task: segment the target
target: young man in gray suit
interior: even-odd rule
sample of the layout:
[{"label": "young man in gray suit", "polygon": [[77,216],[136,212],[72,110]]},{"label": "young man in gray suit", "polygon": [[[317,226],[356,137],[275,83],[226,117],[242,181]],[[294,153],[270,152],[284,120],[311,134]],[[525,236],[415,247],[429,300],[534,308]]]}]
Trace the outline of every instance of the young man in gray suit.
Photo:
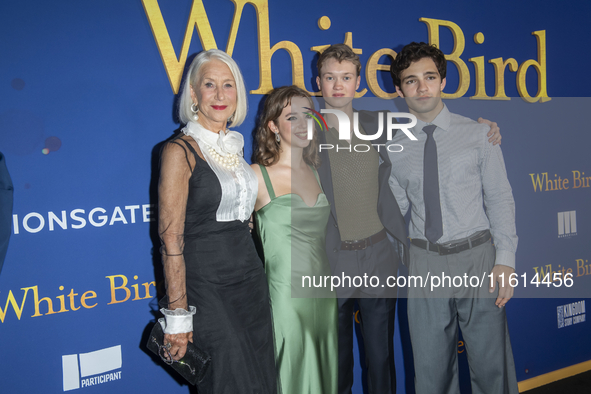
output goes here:
[{"label": "young man in gray suit", "polygon": [[410,112],[417,117],[417,123],[411,130],[418,141],[411,141],[400,135],[394,137],[391,143],[404,143],[404,151],[389,154],[392,162],[390,185],[403,214],[411,207],[409,284],[411,277],[421,277],[427,286],[416,284],[408,289],[408,318],[415,365],[415,389],[417,394],[459,393],[457,357],[458,324],[462,331],[470,368],[472,393],[518,393],[513,357],[504,307],[513,295],[513,289],[509,284],[510,275],[515,273],[515,253],[517,245],[514,201],[500,148],[487,143],[488,126],[450,112],[442,101],[441,93],[446,83],[446,61],[444,55],[437,47],[422,43],[411,43],[400,51],[391,67],[391,73],[399,96],[404,97]]}]

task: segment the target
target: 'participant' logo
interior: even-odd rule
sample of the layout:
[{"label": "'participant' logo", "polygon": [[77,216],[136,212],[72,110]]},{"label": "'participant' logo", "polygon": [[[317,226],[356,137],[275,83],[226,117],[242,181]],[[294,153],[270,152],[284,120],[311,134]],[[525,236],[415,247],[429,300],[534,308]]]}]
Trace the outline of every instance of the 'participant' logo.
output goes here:
[{"label": "'participant' logo", "polygon": [[121,371],[114,371],[122,368],[121,345],[115,346],[87,353],[67,355],[62,355],[63,381],[63,391],[67,391],[95,385],[121,379]]}]

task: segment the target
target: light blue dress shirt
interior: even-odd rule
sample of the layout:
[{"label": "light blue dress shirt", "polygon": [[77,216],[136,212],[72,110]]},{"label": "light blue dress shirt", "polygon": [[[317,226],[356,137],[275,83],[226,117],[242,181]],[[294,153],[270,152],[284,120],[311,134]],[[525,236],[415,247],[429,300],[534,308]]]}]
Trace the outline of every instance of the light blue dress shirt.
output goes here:
[{"label": "light blue dress shirt", "polygon": [[[450,112],[445,106],[432,123],[438,126],[433,135],[437,145],[440,199],[443,223],[443,234],[437,243],[442,244],[468,237],[479,231],[490,229],[496,248],[496,263],[515,268],[515,254],[518,241],[515,225],[515,206],[511,187],[508,181],[502,153],[499,145],[492,145],[488,140],[487,134],[490,129],[488,125],[480,124],[470,119]],[[427,124],[417,119],[417,125],[411,131],[418,140],[413,142],[404,133],[398,132],[388,144],[400,144],[404,149],[400,152],[388,152],[392,163],[392,168],[389,184],[404,216],[412,203],[411,220],[409,231],[409,237],[425,240],[425,210],[423,198],[423,166],[424,146],[427,136],[422,130]]]}]

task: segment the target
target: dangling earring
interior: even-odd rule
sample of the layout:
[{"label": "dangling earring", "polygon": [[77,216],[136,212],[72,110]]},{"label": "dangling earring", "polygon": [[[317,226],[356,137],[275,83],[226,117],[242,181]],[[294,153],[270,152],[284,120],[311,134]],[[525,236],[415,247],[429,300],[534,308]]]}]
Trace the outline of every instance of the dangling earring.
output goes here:
[{"label": "dangling earring", "polygon": [[227,123],[231,124],[232,123],[234,119],[235,113],[233,114],[227,119]]},{"label": "dangling earring", "polygon": [[279,133],[277,133],[279,132],[275,133],[276,137],[276,140],[278,144],[281,142],[281,138]]},{"label": "dangling earring", "polygon": [[191,106],[191,110],[193,114],[192,117],[195,122],[199,121],[198,120],[198,115],[199,109],[198,107],[194,102]]}]

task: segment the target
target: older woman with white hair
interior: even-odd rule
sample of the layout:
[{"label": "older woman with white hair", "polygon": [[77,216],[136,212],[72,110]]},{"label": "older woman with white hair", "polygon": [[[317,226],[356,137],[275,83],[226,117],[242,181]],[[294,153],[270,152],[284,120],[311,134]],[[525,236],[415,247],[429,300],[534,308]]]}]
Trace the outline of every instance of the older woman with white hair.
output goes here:
[{"label": "older woman with white hair", "polygon": [[178,360],[184,356],[189,340],[205,351],[212,357],[211,369],[198,387],[199,394],[276,393],[277,389],[268,289],[264,269],[255,249],[249,230],[249,221],[257,196],[257,178],[242,156],[244,140],[241,134],[227,129],[227,125],[238,126],[243,122],[247,111],[246,91],[240,70],[232,58],[220,50],[209,50],[199,54],[192,63],[182,90],[179,108],[179,119],[186,124],[179,135],[166,143],[162,150],[159,189],[159,232],[162,243],[161,250],[165,275],[168,307],[162,310],[166,319],[164,344],[168,346],[173,359]]}]

